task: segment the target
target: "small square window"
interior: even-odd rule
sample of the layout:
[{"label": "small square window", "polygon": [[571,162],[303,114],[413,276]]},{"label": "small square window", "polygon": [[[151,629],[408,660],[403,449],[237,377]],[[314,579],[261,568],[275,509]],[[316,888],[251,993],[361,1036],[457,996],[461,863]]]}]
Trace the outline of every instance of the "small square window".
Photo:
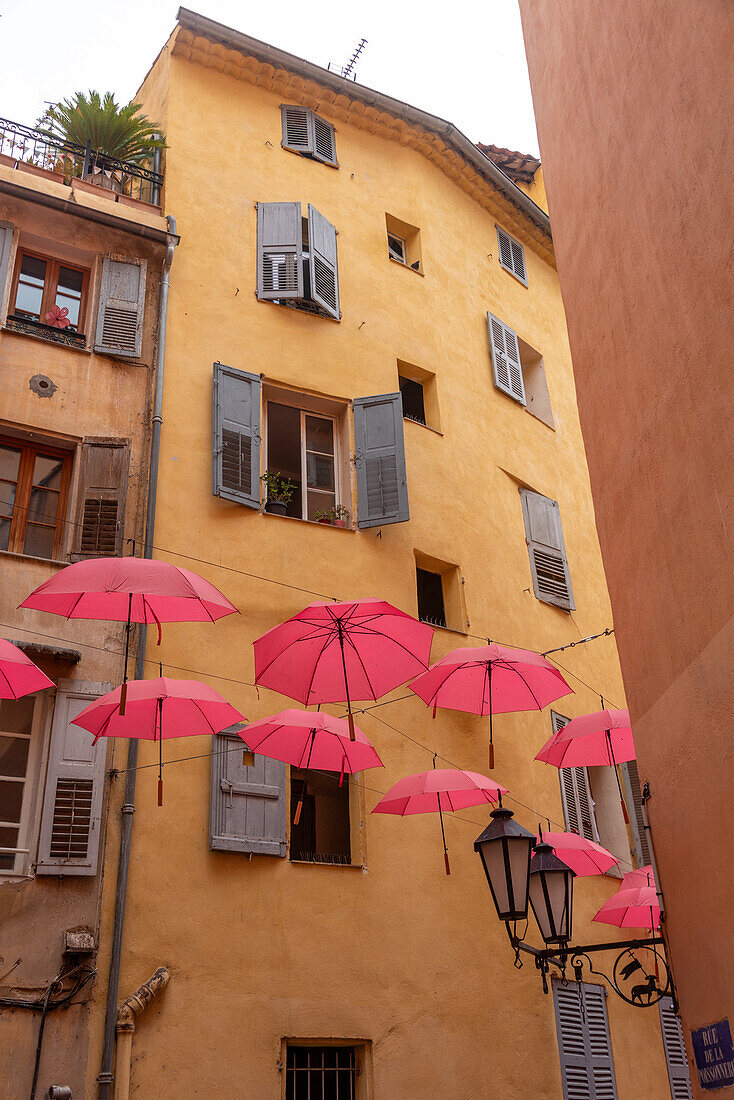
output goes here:
[{"label": "small square window", "polygon": [[418,619],[432,625],[460,632],[465,632],[467,624],[462,578],[458,566],[415,550],[417,602]]},{"label": "small square window", "polygon": [[440,432],[440,424],[436,380],[436,375],[399,359],[397,363],[399,388],[402,396],[403,418],[428,427]]},{"label": "small square window", "polygon": [[402,396],[403,412],[403,417],[424,425],[426,424],[423,385],[419,382],[399,376],[400,391]]},{"label": "small square window", "polygon": [[418,272],[423,273],[420,232],[418,228],[386,213],[386,219],[388,254],[389,259],[402,264]]},{"label": "small square window", "polygon": [[[349,801],[349,777],[345,774],[340,787],[340,774],[310,770],[307,775],[303,770],[291,768],[291,803],[290,860],[324,863],[350,864],[351,858]],[[301,807],[297,823],[295,819],[299,803]]]},{"label": "small square window", "polygon": [[388,251],[391,258],[397,260],[402,263],[406,264],[406,245],[404,239],[388,232],[387,238],[388,240]]},{"label": "small square window", "polygon": [[347,1100],[358,1096],[357,1048],[353,1045],[343,1045],[307,1046],[289,1042],[287,1046],[285,1078],[285,1100],[338,1100],[343,1097]]},{"label": "small square window", "polygon": [[447,627],[443,587],[443,579],[440,573],[437,573],[417,567],[416,571],[417,583],[418,617],[420,621],[443,627]]}]

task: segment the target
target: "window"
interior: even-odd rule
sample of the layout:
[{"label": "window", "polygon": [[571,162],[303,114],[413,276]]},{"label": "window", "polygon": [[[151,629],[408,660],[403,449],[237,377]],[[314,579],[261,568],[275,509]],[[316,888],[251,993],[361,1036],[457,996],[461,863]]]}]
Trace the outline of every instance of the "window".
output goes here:
[{"label": "window", "polygon": [[513,275],[526,286],[528,285],[523,245],[512,237],[504,230],[497,226],[497,233],[500,263],[502,267]]},{"label": "window", "polygon": [[0,872],[22,873],[28,852],[21,850],[29,847],[29,821],[32,792],[33,763],[32,752],[36,747],[37,737],[33,739],[33,724],[36,701],[35,696],[26,696],[18,700],[0,699]]},{"label": "window", "polygon": [[566,984],[554,978],[552,982],[564,1100],[617,1100],[616,1081],[606,1007],[606,990],[601,986],[570,981]]},{"label": "window", "polygon": [[289,1042],[287,1046],[286,1063],[286,1100],[354,1100],[357,1095],[357,1059],[355,1046],[301,1046]]},{"label": "window", "polygon": [[336,229],[314,206],[308,204],[308,218],[302,218],[300,202],[258,203],[257,258],[257,296],[261,299],[340,320]]},{"label": "window", "polygon": [[[559,768],[559,777],[565,825],[567,830],[578,834],[590,840],[598,842],[599,838],[594,809],[594,803],[591,792],[588,771],[586,767]],[[554,735],[567,724],[570,720],[551,710],[552,728]]]},{"label": "window", "polygon": [[47,316],[54,306],[67,310],[66,316],[70,323],[67,329],[73,331],[82,331],[85,319],[86,296],[89,272],[64,262],[20,249],[16,266],[16,278],[11,304],[10,315],[19,319],[47,325],[52,318]]},{"label": "window", "polygon": [[562,529],[558,502],[521,487],[520,492],[534,591],[538,599],[569,611],[575,609]]},{"label": "window", "polygon": [[416,551],[415,553],[418,614],[420,620],[437,626],[459,631],[464,631],[466,623],[463,595],[463,585],[458,566]]},{"label": "window", "polygon": [[409,419],[425,426],[426,420],[423,385],[418,382],[399,375],[399,385],[402,398],[404,418]]},{"label": "window", "polygon": [[658,881],[651,843],[649,837],[649,827],[646,822],[646,815],[642,798],[642,791],[637,762],[634,760],[618,765],[618,769],[622,776],[629,819],[629,829],[631,836],[631,853],[635,862],[638,867],[653,865],[656,881]]},{"label": "window", "polygon": [[421,250],[420,229],[386,213],[386,219],[388,254],[388,258],[410,268],[423,274]]},{"label": "window", "polygon": [[440,431],[440,423],[435,375],[412,364],[398,360],[397,365],[400,391],[402,400],[404,418],[431,428],[436,431]]},{"label": "window", "polygon": [[287,505],[286,515],[314,521],[319,513],[334,508],[341,503],[339,488],[338,426],[335,418],[321,415],[290,405],[268,399],[267,406],[267,470],[278,473],[282,478],[295,484],[294,493]]},{"label": "window", "polygon": [[72,458],[69,453],[7,438],[0,438],[0,550],[51,559],[59,557],[62,547]]},{"label": "window", "polygon": [[282,131],[282,147],[331,166],[338,167],[336,156],[334,127],[316,114],[309,108],[297,105],[281,105]]},{"label": "window", "polygon": [[672,1100],[692,1100],[692,1093],[689,1069],[680,1019],[674,1010],[674,1003],[671,997],[662,997],[658,1003],[663,1042],[666,1058]]},{"label": "window", "polygon": [[[343,776],[342,786],[339,785],[340,774],[309,770],[307,777],[303,770],[291,768],[291,795],[290,860],[323,863],[349,864],[351,859],[349,800],[350,785],[348,775]],[[295,811],[300,801],[302,805],[298,823],[295,823]]]},{"label": "window", "polygon": [[420,621],[443,627],[447,626],[443,590],[443,580],[441,574],[417,567],[416,569],[417,583],[418,617]]}]

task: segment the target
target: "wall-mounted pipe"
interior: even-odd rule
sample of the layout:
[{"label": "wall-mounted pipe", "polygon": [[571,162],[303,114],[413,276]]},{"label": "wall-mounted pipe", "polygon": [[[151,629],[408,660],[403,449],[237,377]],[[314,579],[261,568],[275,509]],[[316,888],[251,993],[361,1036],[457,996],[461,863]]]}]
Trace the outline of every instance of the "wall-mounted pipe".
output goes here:
[{"label": "wall-mounted pipe", "polygon": [[114,1100],[129,1100],[132,1056],[132,1043],[137,1019],[158,994],[170,981],[170,971],[165,967],[159,967],[147,982],[142,985],[119,1006],[116,1021],[116,1051]]}]

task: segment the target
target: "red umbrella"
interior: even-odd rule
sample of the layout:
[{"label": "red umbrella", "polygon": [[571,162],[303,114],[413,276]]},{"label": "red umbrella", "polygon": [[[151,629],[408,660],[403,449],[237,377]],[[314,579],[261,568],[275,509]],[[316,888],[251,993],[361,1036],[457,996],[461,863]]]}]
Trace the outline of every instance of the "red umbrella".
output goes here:
[{"label": "red umbrella", "polygon": [[432,628],[379,599],[363,599],[347,602],[313,603],[295,616],[267,632],[254,642],[256,684],[274,689],[305,705],[330,702],[347,702],[350,738],[354,741],[354,725],[351,710],[351,700],[377,699],[427,668],[433,634]]},{"label": "red umbrella", "polygon": [[537,653],[491,643],[482,647],[465,647],[451,651],[408,686],[429,706],[438,707],[469,712],[482,716],[489,715],[490,723],[489,768],[494,768],[492,714],[539,709],[572,691],[559,670],[549,661]]},{"label": "red umbrella", "polygon": [[[239,733],[252,751],[287,763],[308,773],[309,768],[326,771],[340,771],[340,787],[344,775],[383,766],[378,754],[365,734],[354,726],[355,741],[350,740],[350,730],[347,722],[325,713],[290,709],[250,725]],[[294,817],[294,824],[298,824],[306,788],[307,775]]]},{"label": "red umbrella", "polygon": [[17,700],[23,696],[55,686],[53,682],[31,661],[21,649],[5,639],[0,639],[0,698]]},{"label": "red umbrella", "polygon": [[623,884],[619,891],[600,907],[593,919],[595,921],[609,924],[618,927],[657,929],[660,923],[660,906],[655,885],[641,885],[625,888]]},{"label": "red umbrella", "polygon": [[[72,618],[83,618],[120,621],[127,623],[124,682],[126,681],[131,623],[157,624],[160,645],[162,622],[213,621],[238,611],[223,594],[211,584],[193,572],[160,560],[130,557],[104,557],[84,560],[67,566],[34,590],[19,606],[46,611]],[[125,694],[123,690],[121,714],[125,714]]]},{"label": "red umbrella", "polygon": [[[186,736],[212,735],[232,725],[246,721],[243,715],[232,706],[214,689],[198,681],[173,679],[162,677],[149,680],[135,680],[115,689],[96,700],[78,714],[72,722],[94,734],[94,744],[101,737],[123,737],[159,741],[159,767],[158,804],[162,806],[162,740]],[[128,695],[126,713],[122,713],[121,698],[125,685]]]},{"label": "red umbrella", "polygon": [[602,874],[619,864],[619,860],[600,845],[573,832],[544,832],[539,835],[539,842],[549,843],[557,857],[563,861],[579,877]]},{"label": "red umbrella", "polygon": [[434,756],[434,770],[405,777],[392,786],[373,809],[372,813],[396,814],[401,816],[438,811],[440,818],[446,870],[446,875],[451,874],[442,816],[443,810],[454,811],[481,804],[501,802],[501,795],[508,793],[507,789],[479,773],[456,769],[436,769]]},{"label": "red umbrella", "polygon": [[553,735],[542,748],[535,758],[559,768],[582,766],[612,766],[615,770],[624,820],[629,821],[627,810],[615,764],[635,759],[636,755],[632,735],[628,709],[607,709],[581,716],[571,720]]}]

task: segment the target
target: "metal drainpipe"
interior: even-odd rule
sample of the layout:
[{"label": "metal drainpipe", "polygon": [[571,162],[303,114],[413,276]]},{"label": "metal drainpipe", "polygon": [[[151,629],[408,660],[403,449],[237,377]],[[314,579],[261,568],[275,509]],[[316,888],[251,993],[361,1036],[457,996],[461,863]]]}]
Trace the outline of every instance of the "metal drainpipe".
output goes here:
[{"label": "metal drainpipe", "polygon": [[[112,1069],[127,886],[130,857],[138,749],[138,739],[130,739],[128,750],[124,797],[121,813],[121,834],[105,1021],[104,1040],[100,1072],[97,1079],[99,1087],[99,1100],[110,1100],[113,1077]],[[155,520],[162,412],[163,382],[170,269],[177,240],[169,240],[163,265],[159,311],[158,340],[152,422],[152,428],[144,550],[143,557],[152,558]],[[135,668],[135,679],[143,679],[145,667],[146,626],[140,627]],[[166,215],[170,234],[177,235],[176,218],[172,215]]]}]

